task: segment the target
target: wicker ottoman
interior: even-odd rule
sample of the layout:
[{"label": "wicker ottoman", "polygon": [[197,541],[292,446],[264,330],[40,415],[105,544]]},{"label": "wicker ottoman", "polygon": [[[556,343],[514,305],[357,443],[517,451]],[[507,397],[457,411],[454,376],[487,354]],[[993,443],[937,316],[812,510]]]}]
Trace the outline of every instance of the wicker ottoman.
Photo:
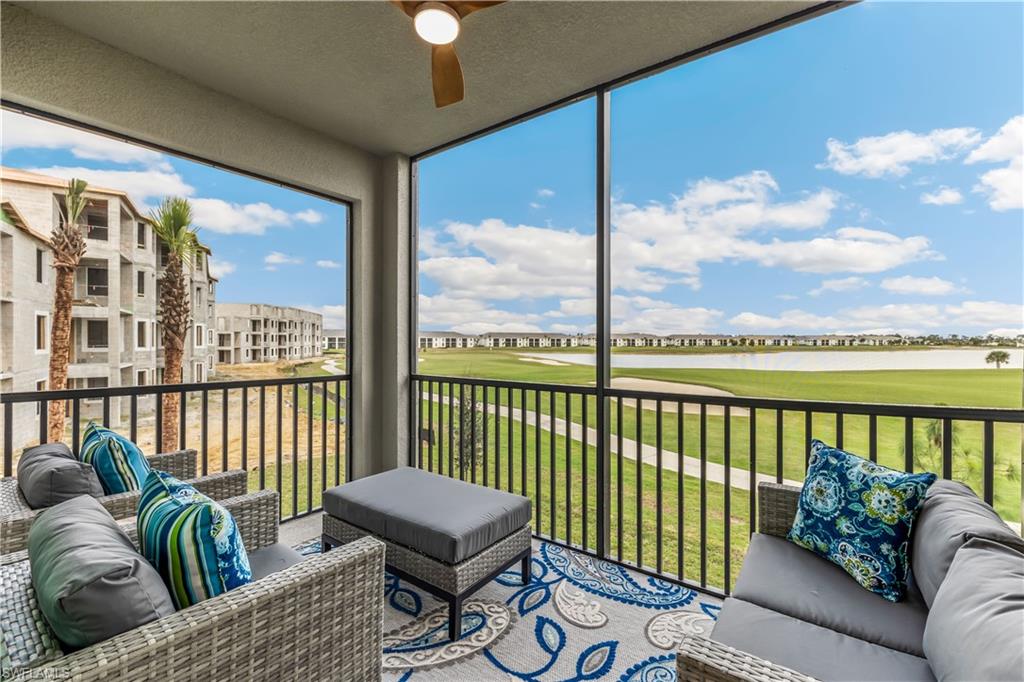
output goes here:
[{"label": "wicker ottoman", "polygon": [[530,576],[531,530],[529,524],[531,513],[530,499],[472,484],[413,468],[401,468],[357,480],[325,491],[322,541],[324,552],[368,534],[386,543],[386,569],[449,604],[449,638],[453,641],[460,637],[462,603],[470,595],[518,561],[521,565],[523,583],[528,584]]}]

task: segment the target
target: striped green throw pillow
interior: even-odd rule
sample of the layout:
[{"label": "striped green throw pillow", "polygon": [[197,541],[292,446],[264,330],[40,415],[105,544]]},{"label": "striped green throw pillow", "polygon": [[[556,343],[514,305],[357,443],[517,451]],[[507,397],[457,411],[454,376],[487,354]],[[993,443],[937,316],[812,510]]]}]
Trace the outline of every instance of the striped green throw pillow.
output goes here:
[{"label": "striped green throw pillow", "polygon": [[152,470],[144,483],[137,514],[138,535],[141,553],[160,573],[177,608],[184,608],[251,582],[252,576],[247,555],[235,521],[225,508],[188,485],[163,472]]},{"label": "striped green throw pillow", "polygon": [[132,441],[109,429],[90,422],[85,430],[83,443],[79,456],[80,460],[91,465],[96,472],[106,495],[128,492],[140,489],[150,471],[150,466],[142,452]]}]

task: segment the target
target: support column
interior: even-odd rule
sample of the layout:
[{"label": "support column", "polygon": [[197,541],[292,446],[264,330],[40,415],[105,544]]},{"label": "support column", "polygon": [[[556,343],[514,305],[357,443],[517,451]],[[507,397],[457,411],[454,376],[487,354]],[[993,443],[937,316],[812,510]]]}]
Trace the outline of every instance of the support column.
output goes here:
[{"label": "support column", "polygon": [[409,311],[409,158],[395,153],[379,160],[372,208],[362,203],[353,206],[352,278],[350,334],[354,340],[351,359],[353,396],[351,478],[358,478],[404,465],[408,456],[410,390]]},{"label": "support column", "polygon": [[597,554],[602,557],[608,556],[610,532],[610,446],[611,436],[608,412],[609,402],[605,392],[611,381],[610,350],[611,290],[610,281],[610,92],[602,87],[596,94],[597,124],[596,187],[596,360],[597,418]]}]

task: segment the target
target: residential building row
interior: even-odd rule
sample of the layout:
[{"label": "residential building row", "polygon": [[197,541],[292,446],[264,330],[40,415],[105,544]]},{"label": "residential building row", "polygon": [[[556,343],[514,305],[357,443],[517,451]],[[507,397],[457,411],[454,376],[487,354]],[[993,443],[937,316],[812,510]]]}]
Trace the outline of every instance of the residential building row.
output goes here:
[{"label": "residential building row", "polygon": [[[157,237],[151,224],[125,192],[89,184],[85,193],[87,205],[79,222],[87,247],[75,274],[68,389],[137,386],[163,382],[164,360],[158,305],[162,276],[168,260],[167,246]],[[66,180],[8,167],[0,167],[0,204],[7,219],[0,221],[0,393],[47,390],[55,280],[50,234],[63,221]],[[217,303],[217,278],[210,273],[210,249],[202,244],[191,267],[186,269],[192,321],[185,340],[182,381],[188,383],[204,382],[215,376],[218,364],[304,359],[322,354],[322,315],[309,311],[272,305]],[[36,404],[14,405],[14,441],[19,447],[38,436],[38,414]],[[112,424],[117,425],[128,408],[128,400],[113,398],[110,402]],[[80,405],[83,418],[100,417],[102,402],[87,400]]]},{"label": "residential building row", "polygon": [[321,355],[324,345],[321,314],[298,308],[254,303],[222,303],[217,306],[216,336],[217,362],[224,364],[237,364],[255,362],[270,362],[305,359]]},{"label": "residential building row", "polygon": [[[905,345],[909,341],[897,335],[751,335],[687,334],[661,335],[633,333],[611,334],[611,342],[614,347],[635,347],[639,348],[670,347],[766,346],[771,347],[806,346],[870,346]],[[417,345],[421,349],[466,348],[551,348],[596,347],[596,338],[595,334],[570,334],[535,332],[492,332],[476,335],[472,335],[451,331],[420,331]]]},{"label": "residential building row", "polygon": [[[87,247],[75,274],[68,388],[98,388],[161,383],[164,363],[158,307],[160,280],[167,262],[167,247],[156,237],[152,225],[123,191],[89,185],[85,194],[87,205],[79,222]],[[5,167],[0,170],[0,203],[7,218],[0,226],[0,392],[47,390],[55,277],[50,234],[63,221],[66,180]],[[203,382],[215,373],[213,337],[210,332],[215,315],[217,279],[209,273],[209,249],[204,246],[197,252],[195,266],[189,269],[189,300],[193,314],[183,359],[183,381]],[[15,406],[15,431],[38,433],[35,416],[36,406]],[[116,400],[111,412],[116,416],[120,407]]]},{"label": "residential building row", "polygon": [[323,333],[323,350],[346,350],[346,330],[342,329],[325,329]]}]

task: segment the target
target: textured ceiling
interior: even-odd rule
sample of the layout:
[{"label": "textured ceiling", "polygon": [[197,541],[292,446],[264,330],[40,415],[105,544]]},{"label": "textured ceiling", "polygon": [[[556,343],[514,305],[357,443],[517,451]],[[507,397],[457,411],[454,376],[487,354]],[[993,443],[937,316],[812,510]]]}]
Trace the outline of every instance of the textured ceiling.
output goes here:
[{"label": "textured ceiling", "polygon": [[515,0],[468,16],[456,44],[465,73],[466,100],[443,109],[434,109],[430,83],[429,46],[415,36],[410,19],[387,2],[21,2],[27,9],[209,87],[316,130],[376,153],[395,151],[412,154],[468,134],[601,83],[813,6],[815,2],[530,2]]}]

